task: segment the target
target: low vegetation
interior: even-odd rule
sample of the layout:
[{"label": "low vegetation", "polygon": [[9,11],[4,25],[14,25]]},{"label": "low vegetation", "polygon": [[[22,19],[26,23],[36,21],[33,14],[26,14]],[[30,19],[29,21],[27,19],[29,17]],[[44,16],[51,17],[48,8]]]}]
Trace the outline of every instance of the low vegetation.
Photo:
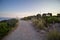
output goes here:
[{"label": "low vegetation", "polygon": [[34,14],[33,16],[30,16],[26,17],[20,19],[22,20],[31,20],[32,18],[36,18],[36,16]]},{"label": "low vegetation", "polygon": [[34,24],[36,28],[41,29],[42,29],[46,28],[46,24],[45,26],[46,22],[42,19],[37,20],[39,19],[35,19],[34,21],[33,19],[33,24]]},{"label": "low vegetation", "polygon": [[[51,13],[47,13],[49,14],[44,14],[41,16],[40,14],[34,15],[36,16],[27,17],[25,18],[24,16],[23,21],[24,19],[27,20],[31,20],[33,24],[36,29],[44,30],[47,32],[48,32],[47,40],[60,40],[60,31],[59,33],[56,29],[55,31],[54,28],[50,31],[48,30],[51,28],[50,24],[60,23],[60,15],[54,16],[53,17]],[[47,30],[45,30],[45,29],[46,29]]]},{"label": "low vegetation", "polygon": [[60,40],[60,33],[58,31],[54,30],[53,30],[49,32],[48,31],[47,40]]},{"label": "low vegetation", "polygon": [[19,21],[16,19],[11,19],[7,20],[4,20],[0,22],[0,39],[4,37],[12,28],[16,26],[16,23]]},{"label": "low vegetation", "polygon": [[42,18],[48,23],[60,23],[60,17],[54,16],[50,16]]}]

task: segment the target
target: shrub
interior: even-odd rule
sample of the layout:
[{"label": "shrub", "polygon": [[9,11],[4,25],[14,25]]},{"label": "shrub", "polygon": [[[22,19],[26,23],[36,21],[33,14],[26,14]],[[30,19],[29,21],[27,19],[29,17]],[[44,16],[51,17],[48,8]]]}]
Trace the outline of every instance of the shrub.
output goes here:
[{"label": "shrub", "polygon": [[14,26],[15,28],[15,26],[18,21],[17,19],[11,19],[7,20],[5,22],[5,20],[0,22],[0,39],[4,37]]},{"label": "shrub", "polygon": [[46,22],[49,23],[54,23],[52,22],[56,23],[59,23],[60,22],[60,18],[53,16],[49,17],[46,17]]},{"label": "shrub", "polygon": [[10,27],[14,27],[18,21],[19,20],[13,19],[11,19],[7,21],[8,26]]},{"label": "shrub", "polygon": [[47,39],[50,40],[60,40],[60,33],[58,31],[54,30],[52,32],[51,30],[48,34]]},{"label": "shrub", "polygon": [[35,24],[36,28],[40,29],[44,29],[45,27],[45,21],[42,19],[35,19],[34,21],[33,19],[33,24]]},{"label": "shrub", "polygon": [[44,22],[43,24],[42,20],[40,20],[37,25],[38,28],[40,29],[44,29],[45,27]]},{"label": "shrub", "polygon": [[39,21],[37,19],[33,19],[32,22],[35,24],[33,25],[37,25]]},{"label": "shrub", "polygon": [[1,24],[0,22],[0,38],[4,36],[10,29],[8,27],[7,23],[2,22]]}]

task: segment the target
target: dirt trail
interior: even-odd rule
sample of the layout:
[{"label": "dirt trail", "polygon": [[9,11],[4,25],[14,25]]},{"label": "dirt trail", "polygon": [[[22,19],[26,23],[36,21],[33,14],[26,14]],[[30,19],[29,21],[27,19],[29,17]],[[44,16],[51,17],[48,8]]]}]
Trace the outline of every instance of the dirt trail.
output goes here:
[{"label": "dirt trail", "polygon": [[34,30],[33,26],[32,26],[30,21],[20,21],[18,27],[15,29],[17,30],[15,30],[5,37],[4,36],[3,40],[43,40],[40,38],[40,34],[37,32],[35,31],[37,30]]}]

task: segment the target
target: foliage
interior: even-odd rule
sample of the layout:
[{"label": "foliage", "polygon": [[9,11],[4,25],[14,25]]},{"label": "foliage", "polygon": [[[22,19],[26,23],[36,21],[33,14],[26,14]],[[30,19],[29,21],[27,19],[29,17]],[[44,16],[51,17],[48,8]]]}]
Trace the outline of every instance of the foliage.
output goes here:
[{"label": "foliage", "polygon": [[1,24],[0,22],[0,39],[2,37],[10,30],[7,24],[7,23],[2,22]]},{"label": "foliage", "polygon": [[58,13],[57,16],[60,17],[60,13]]},{"label": "foliage", "polygon": [[46,19],[45,19],[47,23],[60,23],[60,17],[50,16],[51,17],[46,17]]},{"label": "foliage", "polygon": [[15,19],[11,19],[7,21],[8,26],[13,27],[17,24],[15,23],[19,21]]},{"label": "foliage", "polygon": [[36,16],[35,15],[31,16],[28,16],[20,19],[23,20],[31,20],[32,18],[36,18]]},{"label": "foliage", "polygon": [[18,21],[19,20],[14,19],[10,19],[8,20],[4,20],[0,22],[0,40],[2,38],[14,27]]},{"label": "foliage", "polygon": [[34,25],[39,29],[44,29],[45,27],[46,22],[42,19],[37,19],[33,20]]},{"label": "foliage", "polygon": [[54,30],[52,32],[51,30],[48,34],[47,39],[50,40],[60,40],[60,33],[58,31]]},{"label": "foliage", "polygon": [[41,14],[38,14],[36,15],[37,19],[41,18]]}]

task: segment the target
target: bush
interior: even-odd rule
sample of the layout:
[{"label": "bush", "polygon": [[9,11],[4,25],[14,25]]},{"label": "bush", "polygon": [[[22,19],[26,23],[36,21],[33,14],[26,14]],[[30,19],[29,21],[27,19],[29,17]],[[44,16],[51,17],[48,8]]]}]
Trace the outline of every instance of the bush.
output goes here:
[{"label": "bush", "polygon": [[38,28],[40,29],[44,29],[45,27],[44,22],[43,24],[42,20],[40,20],[37,25]]},{"label": "bush", "polygon": [[47,39],[50,40],[60,40],[60,33],[55,30],[51,31],[48,33]]},{"label": "bush", "polygon": [[18,20],[15,19],[11,19],[7,21],[8,26],[13,27],[15,26],[18,21]]},{"label": "bush", "polygon": [[49,23],[54,23],[52,22],[56,23],[59,23],[60,22],[60,18],[53,16],[51,17],[46,17],[46,22]]},{"label": "bush", "polygon": [[36,27],[36,28],[40,29],[44,29],[45,28],[45,24],[46,22],[42,19],[36,19],[34,20],[33,21],[33,22]]},{"label": "bush", "polygon": [[10,29],[7,24],[7,23],[2,22],[1,24],[0,22],[0,38],[4,36]]},{"label": "bush", "polygon": [[11,19],[7,20],[5,22],[5,20],[0,22],[0,39],[4,37],[14,26],[15,28],[15,26],[18,21],[17,19]]},{"label": "bush", "polygon": [[32,22],[35,24],[33,25],[37,25],[39,21],[37,19],[33,19]]}]

